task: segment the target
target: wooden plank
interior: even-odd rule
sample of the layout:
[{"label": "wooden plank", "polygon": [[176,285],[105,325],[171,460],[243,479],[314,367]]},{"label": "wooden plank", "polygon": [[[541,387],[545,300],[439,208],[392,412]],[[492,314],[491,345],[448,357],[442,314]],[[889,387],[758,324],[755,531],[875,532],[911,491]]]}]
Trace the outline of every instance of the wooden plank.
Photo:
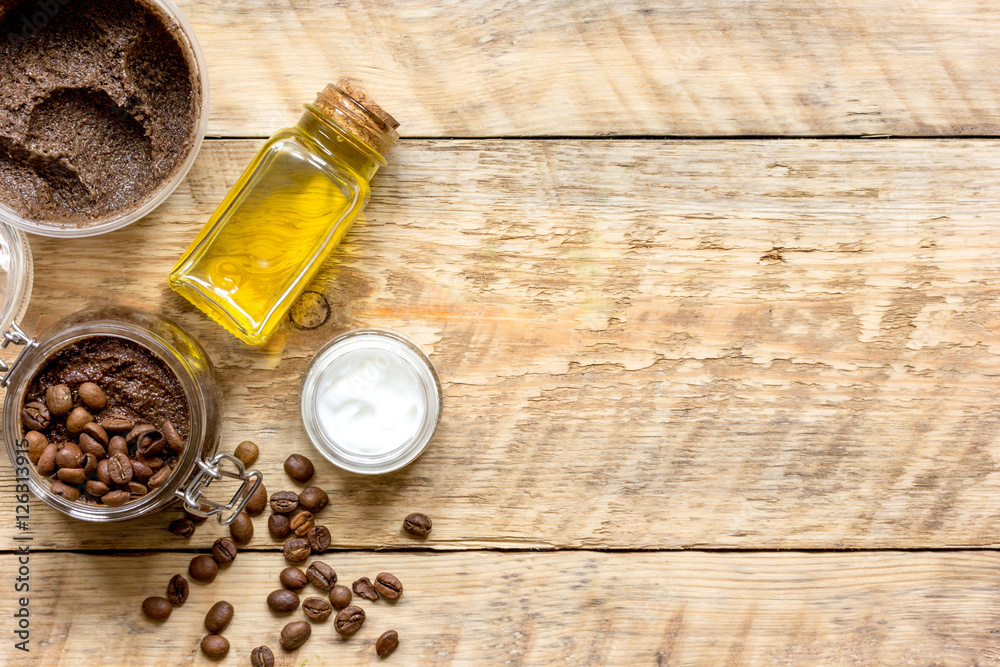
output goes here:
[{"label": "wooden plank", "polygon": [[743,0],[674,0],[666,4],[639,0],[554,0],[520,3],[481,0],[453,3],[366,1],[345,3],[256,0],[209,3],[185,0],[180,2],[206,52],[212,86],[211,135],[264,136],[293,122],[323,84],[344,74],[360,77],[381,104],[402,121],[404,136],[647,135],[920,135],[1000,133],[1000,82],[987,73],[1000,58],[1000,23],[995,5],[977,0],[912,0],[903,6],[890,0],[747,2]]},{"label": "wooden plank", "polygon": [[[252,648],[266,642],[275,651],[279,665],[381,664],[372,649],[377,636],[390,628],[399,632],[400,649],[383,664],[456,665],[472,664],[677,665],[862,665],[885,664],[993,665],[1000,661],[995,635],[1000,623],[1000,562],[996,553],[874,553],[828,554],[589,553],[585,552],[408,554],[347,552],[325,557],[343,582],[389,570],[401,579],[405,591],[397,604],[361,602],[368,616],[359,634],[342,642],[329,622],[314,625],[312,638],[295,653],[284,653],[275,641],[284,623],[305,618],[300,610],[283,617],[271,613],[264,602],[284,564],[278,554],[243,554],[210,585],[193,583],[190,598],[161,626],[140,615],[141,599],[162,593],[171,575],[184,571],[191,554],[173,553],[133,556],[99,556],[63,553],[31,556],[31,654],[22,656],[12,648],[9,631],[0,653],[27,665],[112,664],[125,648],[131,664],[213,664],[199,653],[205,613],[216,600],[224,599],[235,605],[234,621],[224,633],[232,647],[224,665],[246,665]],[[0,557],[0,580],[11,583],[15,576],[12,555]],[[12,627],[17,600],[8,594],[2,603],[6,629]],[[320,592],[310,585],[303,591],[306,596]]]},{"label": "wooden plank", "polygon": [[[310,331],[282,328],[265,351],[246,348],[167,289],[165,275],[260,143],[211,142],[185,184],[159,212],[126,230],[82,241],[35,238],[35,295],[24,325],[37,332],[74,310],[107,300],[162,309],[201,339],[218,366],[226,398],[224,448],[250,437],[262,446],[261,468],[271,491],[290,485],[279,467],[290,452],[309,453],[318,465],[317,481],[334,495],[326,516],[337,547],[413,546],[398,528],[405,514],[420,509],[436,519],[430,547],[446,549],[489,546],[822,548],[986,546],[1000,543],[997,380],[1000,345],[1000,240],[994,212],[1000,208],[1000,147],[995,141],[643,141],[497,141],[407,141],[388,170],[377,178],[371,207],[314,285],[335,308],[328,324]],[[297,397],[301,375],[315,350],[340,331],[371,325],[403,331],[425,346],[443,378],[446,405],[440,428],[422,459],[399,473],[368,479],[339,472],[314,453],[299,422]],[[33,503],[37,548],[155,548],[178,543],[162,529],[172,515],[102,530],[59,518]],[[11,467],[3,466],[0,511],[13,517]],[[0,536],[9,537],[14,526],[0,523]]]}]

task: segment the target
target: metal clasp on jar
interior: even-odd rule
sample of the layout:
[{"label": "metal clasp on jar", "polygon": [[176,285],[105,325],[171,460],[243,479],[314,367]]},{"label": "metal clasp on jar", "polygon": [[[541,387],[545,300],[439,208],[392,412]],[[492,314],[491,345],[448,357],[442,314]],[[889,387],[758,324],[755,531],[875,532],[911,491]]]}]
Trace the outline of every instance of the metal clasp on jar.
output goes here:
[{"label": "metal clasp on jar", "polygon": [[4,332],[2,343],[0,343],[0,348],[5,349],[11,344],[20,345],[24,346],[17,356],[9,365],[0,359],[0,387],[7,387],[9,382],[9,378],[26,353],[38,345],[37,341],[33,338],[29,337],[17,324],[12,322],[9,326],[8,330]]},{"label": "metal clasp on jar", "polygon": [[[255,470],[247,471],[242,461],[231,454],[221,453],[208,460],[200,459],[196,462],[200,468],[185,488],[176,490],[176,495],[184,501],[185,510],[193,515],[206,518],[215,515],[221,524],[228,525],[242,512],[253,494],[262,483],[262,472]],[[224,477],[241,480],[241,486],[226,505],[203,497],[203,491],[213,482]],[[235,466],[235,470],[228,469],[222,464],[227,461]],[[226,517],[225,512],[230,512]]]}]

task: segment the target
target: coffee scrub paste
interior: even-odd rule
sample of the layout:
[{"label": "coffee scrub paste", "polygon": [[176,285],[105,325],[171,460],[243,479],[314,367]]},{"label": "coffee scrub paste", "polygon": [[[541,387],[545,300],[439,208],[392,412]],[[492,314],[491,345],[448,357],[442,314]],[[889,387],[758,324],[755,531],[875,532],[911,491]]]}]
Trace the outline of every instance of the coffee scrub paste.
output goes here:
[{"label": "coffee scrub paste", "polygon": [[183,162],[195,143],[195,130],[201,105],[197,68],[181,45],[180,27],[158,7],[144,0],[0,0],[0,202],[29,220],[73,223],[83,227],[111,216],[126,213],[142,206]]}]

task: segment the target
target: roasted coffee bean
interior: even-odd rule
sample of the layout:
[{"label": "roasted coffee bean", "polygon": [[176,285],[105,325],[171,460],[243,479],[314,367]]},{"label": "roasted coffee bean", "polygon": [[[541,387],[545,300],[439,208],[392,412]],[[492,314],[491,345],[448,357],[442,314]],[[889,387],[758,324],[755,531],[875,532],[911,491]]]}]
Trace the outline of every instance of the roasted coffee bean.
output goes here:
[{"label": "roasted coffee bean", "polygon": [[213,557],[219,565],[225,565],[230,563],[237,557],[237,548],[233,541],[228,538],[223,537],[218,539],[213,543],[212,550]]},{"label": "roasted coffee bean", "polygon": [[96,456],[92,454],[84,454],[84,462],[83,466],[85,473],[88,477],[94,473],[95,473],[98,464],[98,460]]},{"label": "roasted coffee bean", "polygon": [[232,619],[234,614],[234,608],[228,601],[217,601],[210,609],[206,615],[204,623],[205,627],[209,632],[217,634],[222,632],[228,626]]},{"label": "roasted coffee bean", "polygon": [[[206,522],[208,518],[207,516],[199,516],[191,513],[184,509],[184,513],[187,518],[192,521],[195,525],[199,525]],[[204,512],[208,512],[211,508],[205,504],[201,504],[200,509]]]},{"label": "roasted coffee bean", "polygon": [[251,667],[274,667],[274,655],[270,648],[266,646],[260,646],[253,649],[251,653]]},{"label": "roasted coffee bean", "polygon": [[49,427],[51,415],[47,407],[41,402],[34,401],[26,404],[23,408],[21,413],[22,423],[29,430],[43,431]]},{"label": "roasted coffee bean", "polygon": [[137,452],[134,459],[155,470],[158,469],[166,463],[163,458],[159,456],[146,456],[138,452]]},{"label": "roasted coffee bean", "polygon": [[309,597],[304,600],[302,604],[303,611],[310,620],[319,621],[324,621],[332,614],[333,608],[330,602],[324,598],[314,597]]},{"label": "roasted coffee bean", "polygon": [[250,498],[245,507],[248,514],[255,516],[260,514],[268,504],[268,499],[266,487],[261,482]]},{"label": "roasted coffee bean", "polygon": [[177,430],[173,425],[171,421],[167,420],[161,426],[160,431],[164,436],[167,446],[174,452],[179,454],[183,452],[185,444]]},{"label": "roasted coffee bean", "polygon": [[213,581],[217,574],[219,569],[218,564],[211,556],[202,554],[194,557],[189,564],[189,575],[197,581],[207,583]]},{"label": "roasted coffee bean", "polygon": [[432,526],[432,521],[427,515],[420,513],[412,513],[404,519],[403,526],[404,531],[413,536],[422,538],[427,536],[431,532]]},{"label": "roasted coffee bean", "polygon": [[121,453],[107,459],[108,463],[108,473],[111,480],[114,484],[127,484],[132,478],[133,474],[133,470],[130,459]]},{"label": "roasted coffee bean", "polygon": [[332,538],[329,530],[324,526],[316,526],[308,532],[306,537],[314,554],[320,554],[325,552],[330,546]]},{"label": "roasted coffee bean", "polygon": [[87,481],[87,475],[83,468],[60,468],[56,474],[61,481],[71,484],[82,484]]},{"label": "roasted coffee bean", "polygon": [[82,433],[86,424],[93,421],[93,417],[87,409],[82,407],[75,407],[69,414],[66,419],[66,427],[70,434],[75,437]]},{"label": "roasted coffee bean", "polygon": [[364,610],[359,607],[351,605],[341,610],[337,615],[335,621],[335,630],[342,635],[350,635],[358,631],[364,623],[366,616]]},{"label": "roasted coffee bean", "polygon": [[190,588],[186,579],[181,574],[176,574],[169,580],[167,588],[167,599],[174,605],[183,605],[188,597]]},{"label": "roasted coffee bean", "polygon": [[268,528],[271,535],[277,539],[285,539],[291,532],[290,525],[288,517],[282,514],[273,514],[269,517],[268,524]]},{"label": "roasted coffee bean", "polygon": [[299,596],[293,591],[282,588],[272,591],[267,597],[267,605],[274,613],[290,613],[299,607]]},{"label": "roasted coffee bean", "polygon": [[85,489],[91,495],[98,498],[108,493],[111,489],[105,484],[98,480],[90,480],[86,482]]},{"label": "roasted coffee bean", "polygon": [[155,489],[164,484],[169,478],[173,470],[169,466],[165,466],[161,468],[148,480],[147,485],[150,489]]},{"label": "roasted coffee bean", "polygon": [[100,386],[92,382],[84,382],[77,388],[77,392],[80,399],[86,407],[96,412],[102,411],[106,406],[106,398],[104,393]]},{"label": "roasted coffee bean", "polygon": [[88,436],[106,446],[109,442],[109,436],[105,429],[102,426],[95,422],[90,422],[84,425],[82,435],[86,434]]},{"label": "roasted coffee bean", "polygon": [[106,484],[110,487],[114,484],[110,477],[109,470],[108,459],[103,459],[98,462],[98,464],[96,472],[98,479]]},{"label": "roasted coffee bean", "polygon": [[70,468],[81,467],[83,462],[83,453],[79,446],[72,442],[66,442],[58,452],[55,458],[55,463],[62,468]]},{"label": "roasted coffee bean", "polygon": [[49,444],[45,435],[37,431],[27,431],[24,437],[28,444],[28,456],[31,463],[36,465],[45,449]]},{"label": "roasted coffee bean", "polygon": [[308,582],[308,578],[302,570],[293,566],[283,568],[279,576],[280,583],[287,589],[295,591],[301,590]]},{"label": "roasted coffee bean", "polygon": [[270,504],[273,511],[280,514],[288,514],[298,509],[299,503],[298,496],[294,492],[284,491],[280,491],[271,495],[270,500]]},{"label": "roasted coffee bean", "polygon": [[114,436],[109,439],[109,444],[107,448],[107,454],[109,458],[120,454],[123,455],[128,456],[128,446],[124,438],[120,436]]},{"label": "roasted coffee bean", "polygon": [[195,524],[188,518],[184,517],[175,520],[170,523],[168,527],[169,532],[189,539],[195,532]]},{"label": "roasted coffee bean", "polygon": [[58,416],[66,416],[73,408],[73,403],[71,390],[67,385],[63,384],[49,386],[46,390],[45,399],[45,403],[51,415]]},{"label": "roasted coffee bean", "polygon": [[132,460],[131,463],[133,471],[133,479],[139,482],[144,483],[148,481],[153,475],[153,470],[144,464],[136,460]]},{"label": "roasted coffee bean", "polygon": [[292,538],[285,543],[283,549],[284,555],[286,559],[292,562],[300,562],[306,560],[312,551],[307,540],[300,538]]},{"label": "roasted coffee bean", "polygon": [[293,454],[288,457],[284,463],[284,469],[287,475],[297,482],[308,482],[312,477],[314,473],[314,467],[311,461],[307,458],[299,454]]},{"label": "roasted coffee bean", "polygon": [[164,597],[156,596],[152,596],[146,598],[142,603],[142,612],[149,618],[156,621],[164,621],[169,617],[172,611],[172,606],[170,601]]},{"label": "roasted coffee bean", "polygon": [[229,525],[231,535],[234,541],[239,544],[248,544],[252,539],[254,532],[253,524],[248,514],[244,511],[239,513],[235,519]]},{"label": "roasted coffee bean", "polygon": [[298,494],[299,505],[303,508],[310,511],[315,515],[327,506],[329,502],[329,497],[323,490],[317,487],[310,486]]},{"label": "roasted coffee bean", "polygon": [[146,423],[137,423],[124,437],[124,438],[128,444],[135,444],[140,436],[145,433],[155,430],[155,428],[152,424]]},{"label": "roasted coffee bean", "polygon": [[378,595],[370,579],[366,577],[362,577],[354,582],[352,586],[354,593],[365,599],[372,601],[378,600]]},{"label": "roasted coffee bean", "polygon": [[136,445],[137,453],[145,457],[153,457],[157,456],[163,451],[166,446],[166,439],[160,431],[156,430],[150,430],[141,434],[136,440]]},{"label": "roasted coffee bean", "polygon": [[321,561],[315,561],[307,568],[306,575],[309,581],[314,585],[324,591],[329,592],[337,581],[337,576],[335,571],[328,565]]},{"label": "roasted coffee bean", "polygon": [[134,426],[135,422],[130,418],[118,415],[108,415],[101,418],[101,425],[107,432],[111,433],[120,434],[129,432]]},{"label": "roasted coffee bean", "polygon": [[149,489],[145,485],[135,481],[131,481],[127,483],[127,489],[133,499],[147,494]]},{"label": "roasted coffee bean", "polygon": [[46,477],[52,474],[56,469],[56,464],[55,459],[58,452],[58,446],[54,443],[49,443],[42,452],[36,465],[36,470],[41,476]]},{"label": "roasted coffee bean", "polygon": [[384,658],[390,655],[397,649],[399,644],[398,637],[398,633],[394,630],[389,630],[380,635],[376,642],[376,652],[379,658]]},{"label": "roasted coffee bean", "polygon": [[97,459],[105,458],[107,454],[105,447],[100,443],[85,433],[82,433],[79,437],[79,445],[82,451],[85,453],[93,454]]},{"label": "roasted coffee bean", "polygon": [[345,586],[338,584],[331,589],[329,596],[330,601],[334,608],[338,610],[342,609],[350,605],[352,598],[351,590]]},{"label": "roasted coffee bean", "polygon": [[374,587],[379,594],[384,598],[391,600],[398,599],[403,591],[403,586],[399,579],[390,573],[383,573],[378,574],[374,583]]},{"label": "roasted coffee bean", "polygon": [[234,452],[234,455],[243,462],[244,466],[249,467],[256,461],[259,455],[259,449],[256,444],[248,440],[240,443],[236,448]]},{"label": "roasted coffee bean", "polygon": [[229,641],[223,636],[216,634],[211,634],[204,637],[201,643],[201,650],[206,656],[212,659],[219,660],[225,657],[228,653],[230,649]]},{"label": "roasted coffee bean", "polygon": [[101,497],[101,500],[103,504],[109,507],[118,507],[125,504],[130,498],[129,492],[124,490],[113,490]]},{"label": "roasted coffee bean", "polygon": [[309,638],[311,634],[311,625],[306,621],[296,621],[288,624],[282,629],[280,636],[280,645],[286,650],[293,650],[304,644]]},{"label": "roasted coffee bean", "polygon": [[51,493],[62,497],[69,501],[74,501],[78,499],[79,495],[79,491],[76,487],[68,485],[59,480],[52,483],[50,489]]},{"label": "roasted coffee bean", "polygon": [[290,517],[290,528],[298,537],[304,537],[314,526],[314,519],[312,513],[307,510],[301,510]]}]

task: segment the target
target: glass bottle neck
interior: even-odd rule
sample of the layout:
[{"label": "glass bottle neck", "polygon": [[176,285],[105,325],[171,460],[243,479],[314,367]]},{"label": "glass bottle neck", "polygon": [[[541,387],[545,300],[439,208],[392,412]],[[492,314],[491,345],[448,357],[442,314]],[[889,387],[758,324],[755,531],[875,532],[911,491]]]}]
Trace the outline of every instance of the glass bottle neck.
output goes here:
[{"label": "glass bottle neck", "polygon": [[342,162],[366,181],[370,181],[380,166],[385,164],[385,160],[347,130],[339,126],[330,118],[310,105],[306,105],[306,111],[296,124],[296,128],[311,138],[335,159]]}]

